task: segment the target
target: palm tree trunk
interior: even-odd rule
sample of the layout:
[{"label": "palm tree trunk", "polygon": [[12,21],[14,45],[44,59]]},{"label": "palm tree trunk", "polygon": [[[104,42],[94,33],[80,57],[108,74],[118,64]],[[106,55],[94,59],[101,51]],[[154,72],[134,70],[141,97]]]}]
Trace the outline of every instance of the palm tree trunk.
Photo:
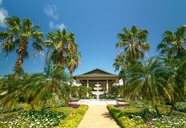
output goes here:
[{"label": "palm tree trunk", "polygon": [[73,79],[72,76],[72,72],[70,72],[70,88],[69,95],[70,99],[72,96],[71,92],[72,84],[73,83],[72,80]]},{"label": "palm tree trunk", "polygon": [[27,46],[28,42],[27,38],[23,37],[20,39],[20,43],[18,48],[16,52],[18,53],[18,58],[15,64],[14,71],[15,69],[15,76],[16,78],[20,78],[22,70],[23,70],[22,67],[24,57],[28,56],[27,53],[28,55],[27,50]]},{"label": "palm tree trunk", "polygon": [[171,115],[171,114],[175,108],[175,101],[174,103],[173,101],[172,106],[170,110],[169,115]]},{"label": "palm tree trunk", "polygon": [[15,73],[15,78],[20,78],[22,70],[23,59],[21,55],[19,55],[19,57],[16,62],[14,67]]}]

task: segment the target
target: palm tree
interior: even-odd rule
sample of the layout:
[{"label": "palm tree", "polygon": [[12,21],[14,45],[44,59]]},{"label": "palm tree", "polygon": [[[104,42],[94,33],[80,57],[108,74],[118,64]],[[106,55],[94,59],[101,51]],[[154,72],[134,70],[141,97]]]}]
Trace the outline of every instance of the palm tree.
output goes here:
[{"label": "palm tree", "polygon": [[12,16],[14,17],[9,17],[5,18],[5,23],[7,27],[7,30],[5,31],[1,31],[0,34],[0,39],[3,43],[3,51],[5,52],[6,56],[11,52],[15,51],[15,49],[18,56],[18,57],[14,67],[15,73],[15,75],[18,79],[20,76],[20,71],[22,71],[22,65],[25,58],[29,57],[28,48],[28,43],[32,41],[32,45],[34,53],[34,58],[36,54],[36,51],[40,51],[44,50],[42,48],[43,33],[38,29],[40,28],[39,25],[33,26],[33,25],[32,21],[28,18],[23,19],[23,22],[19,17],[15,16]]},{"label": "palm tree", "polygon": [[129,30],[126,28],[123,29],[123,32],[125,33],[119,33],[118,36],[119,40],[120,38],[120,42],[115,45],[117,46],[115,47],[120,48],[120,54],[125,54],[126,58],[127,61],[131,63],[135,61],[136,60],[145,58],[144,57],[144,53],[150,50],[150,46],[147,42],[148,35],[148,31],[147,30],[143,30],[139,29],[135,26],[132,26],[131,30]]},{"label": "palm tree", "polygon": [[167,81],[166,87],[169,92],[170,92],[169,95],[167,95],[169,102],[172,106],[171,111],[170,109],[170,114],[171,114],[175,107],[176,102],[184,100],[186,92],[185,93],[186,83],[185,85],[186,79],[186,53],[184,52],[185,53],[180,53],[183,55],[172,58],[166,58],[165,57],[164,62],[166,66],[167,67],[172,70],[172,74],[171,75]]},{"label": "palm tree", "polygon": [[79,51],[78,53],[78,46],[75,42],[74,33],[67,33],[66,29],[63,29],[63,31],[57,30],[54,31],[50,33],[48,33],[48,37],[49,41],[47,43],[46,41],[46,46],[50,48],[51,48],[51,58],[56,66],[57,64],[60,68],[60,66],[64,68],[68,68],[68,69],[70,73],[70,85],[72,85],[72,75],[76,68],[77,68],[80,61],[80,57],[81,55]]},{"label": "palm tree", "polygon": [[[125,76],[126,69],[128,68],[126,68],[127,66],[125,54],[120,54],[122,55],[118,55],[115,59],[113,65],[114,69],[115,67],[115,72],[118,71],[119,71],[119,76],[123,78],[123,80],[125,79],[124,75]],[[126,82],[124,80],[123,84]]]},{"label": "palm tree", "polygon": [[161,42],[157,47],[157,50],[160,50],[160,54],[164,55],[169,58],[172,57],[181,55],[185,50],[186,40],[186,25],[178,27],[176,32],[170,31],[168,30],[164,32],[162,41]]},{"label": "palm tree", "polygon": [[49,32],[47,36],[48,38],[50,40],[45,42],[46,47],[50,48],[51,50],[50,56],[53,61],[54,65],[57,66],[57,65],[62,67],[65,68],[65,64],[66,64],[65,60],[67,55],[68,45],[68,34],[66,30],[67,29],[63,29],[63,31],[57,30],[54,31],[50,33]]},{"label": "palm tree", "polygon": [[121,78],[123,78],[124,91],[126,88],[126,70],[128,66],[134,63],[135,63],[136,60],[142,59],[144,58],[144,54],[148,52],[150,50],[150,46],[147,42],[148,35],[148,31],[147,30],[143,30],[139,29],[135,26],[132,26],[131,30],[129,30],[126,28],[123,29],[123,32],[125,33],[120,33],[117,35],[120,41],[116,44],[116,47],[119,48],[119,53],[118,55],[115,59],[113,66],[115,67],[115,71],[120,70],[119,74]]},{"label": "palm tree", "polygon": [[127,90],[124,92],[131,98],[142,98],[142,100],[149,102],[151,102],[152,105],[155,109],[158,115],[160,115],[158,108],[158,105],[164,101],[164,96],[166,91],[168,93],[164,86],[165,86],[166,82],[169,77],[171,73],[171,70],[170,70],[164,66],[163,62],[158,58],[151,58],[151,59],[144,63],[140,62],[138,62],[130,66],[127,70]]},{"label": "palm tree", "polygon": [[[0,104],[3,105],[3,109],[6,110],[8,110],[14,108],[19,100],[19,99],[22,95],[23,80],[24,81],[26,79],[19,79],[15,78],[14,74],[9,74],[3,78],[0,82],[0,95],[1,93],[0,100]],[[24,78],[26,78],[25,76]]]},{"label": "palm tree", "polygon": [[73,45],[71,50],[70,48],[68,51],[68,55],[66,59],[67,65],[66,65],[69,71],[70,75],[70,87],[72,87],[73,81],[73,77],[72,79],[73,73],[77,68],[80,62],[81,53],[79,52],[78,51],[78,45],[74,43],[71,44]]},{"label": "palm tree", "polygon": [[57,105],[64,100],[66,104],[68,100],[67,100],[66,96],[67,98],[69,93],[65,92],[69,90],[67,90],[65,85],[66,85],[68,80],[68,76],[65,74],[63,69],[61,67],[61,71],[59,68],[53,67],[55,68],[49,66],[50,62],[46,64],[45,72],[43,73],[37,73],[29,75],[24,76],[20,79],[14,78],[16,77],[11,77],[4,80],[4,82],[0,82],[0,94],[2,94],[2,92],[6,92],[0,97],[0,104],[3,104],[5,109],[7,109],[14,108],[17,103],[18,102],[20,97],[24,98],[26,102],[30,104],[33,110],[34,109],[43,108],[49,105]]},{"label": "palm tree", "polygon": [[170,31],[169,30],[164,32],[162,41],[161,42],[157,47],[157,50],[160,50],[160,54],[164,56],[164,62],[167,67],[171,69],[173,73],[172,74],[167,81],[166,87],[169,92],[170,92],[168,96],[169,103],[173,104],[172,105],[170,112],[170,114],[175,107],[176,102],[179,101],[184,98],[185,91],[184,93],[185,87],[185,76],[186,76],[185,72],[186,64],[185,60],[186,54],[185,55],[186,36],[186,27],[185,25],[183,26],[178,27],[176,32]]}]

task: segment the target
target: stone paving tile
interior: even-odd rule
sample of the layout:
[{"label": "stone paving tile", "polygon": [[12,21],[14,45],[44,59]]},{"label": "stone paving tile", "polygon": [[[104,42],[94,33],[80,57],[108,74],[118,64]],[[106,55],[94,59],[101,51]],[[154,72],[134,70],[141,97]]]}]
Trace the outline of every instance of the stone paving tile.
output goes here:
[{"label": "stone paving tile", "polygon": [[120,128],[114,120],[110,115],[106,107],[106,105],[89,105],[89,109],[88,109],[78,127],[79,128]]}]

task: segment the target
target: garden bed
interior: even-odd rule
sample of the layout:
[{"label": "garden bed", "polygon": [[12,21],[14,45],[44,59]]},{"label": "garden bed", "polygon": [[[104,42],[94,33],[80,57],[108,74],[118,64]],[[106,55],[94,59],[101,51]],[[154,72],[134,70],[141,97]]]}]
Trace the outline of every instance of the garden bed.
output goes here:
[{"label": "garden bed", "polygon": [[157,114],[153,112],[146,108],[147,109],[141,108],[137,108],[133,106],[131,107],[127,107],[117,108],[112,105],[108,105],[107,107],[110,113],[113,117],[118,123],[122,128],[129,127],[136,127],[140,128],[147,127],[164,127],[169,128],[167,127],[181,128],[185,128],[186,126],[186,118],[185,113],[181,114],[181,112],[178,112],[174,111],[174,113],[170,116],[162,114],[161,116],[157,116]]},{"label": "garden bed", "polygon": [[[61,121],[61,120],[65,119],[68,115],[74,111],[76,109],[74,109],[70,107],[60,107],[58,108],[50,108],[42,110],[21,110],[12,112],[8,112],[0,114],[0,127],[3,128],[17,127],[24,128],[51,128],[57,126]],[[29,109],[29,108],[30,107],[26,108]]]}]

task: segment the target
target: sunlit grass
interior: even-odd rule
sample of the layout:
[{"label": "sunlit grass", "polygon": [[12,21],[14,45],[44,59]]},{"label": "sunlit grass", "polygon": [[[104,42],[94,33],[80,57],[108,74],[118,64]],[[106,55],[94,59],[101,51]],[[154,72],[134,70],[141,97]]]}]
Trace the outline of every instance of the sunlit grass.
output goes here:
[{"label": "sunlit grass", "polygon": [[63,114],[66,116],[68,115],[75,110],[74,108],[70,107],[62,107],[58,108],[52,108],[49,110],[54,111],[65,113]]}]

